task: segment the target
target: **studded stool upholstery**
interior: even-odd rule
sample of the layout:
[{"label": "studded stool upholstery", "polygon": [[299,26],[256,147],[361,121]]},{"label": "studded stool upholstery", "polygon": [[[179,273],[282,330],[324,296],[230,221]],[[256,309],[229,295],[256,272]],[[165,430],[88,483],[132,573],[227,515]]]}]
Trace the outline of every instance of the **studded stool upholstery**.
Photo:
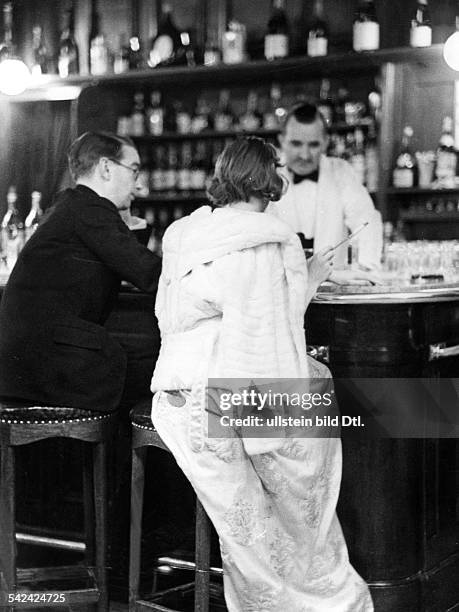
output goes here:
[{"label": "studded stool upholstery", "polygon": [[[178,593],[194,588],[194,612],[208,612],[209,608],[210,588],[209,569],[210,553],[211,523],[205,511],[198,498],[196,499],[195,552],[195,564],[183,562],[183,567],[193,568],[195,572],[195,582],[191,583],[165,591],[156,593],[150,599],[139,599],[139,588],[141,545],[141,525],[142,517],[146,454],[148,446],[153,446],[170,452],[168,448],[154,428],[151,419],[151,401],[138,404],[131,412],[132,438],[131,516],[130,551],[129,596],[129,612],[137,612],[143,610],[155,610],[165,612],[179,612],[174,608],[165,607],[164,602],[172,591]],[[212,570],[221,573],[221,570],[212,568]]]},{"label": "studded stool upholstery", "polygon": [[[49,585],[42,590],[50,594],[49,582],[59,581],[59,593],[64,593],[66,604],[79,603],[97,606],[99,612],[108,611],[108,600],[106,570],[107,479],[106,474],[106,444],[109,438],[113,415],[97,414],[83,410],[65,407],[45,407],[23,402],[0,399],[0,594],[13,593],[21,594],[29,590],[35,593],[40,592],[40,582]],[[16,563],[15,520],[15,448],[41,440],[56,438],[72,438],[89,443],[90,447],[85,445],[85,459],[83,469],[85,521],[86,567],[76,566],[53,568],[18,569]],[[35,598],[36,607],[49,605],[44,598]],[[83,580],[83,587],[74,586]]]}]

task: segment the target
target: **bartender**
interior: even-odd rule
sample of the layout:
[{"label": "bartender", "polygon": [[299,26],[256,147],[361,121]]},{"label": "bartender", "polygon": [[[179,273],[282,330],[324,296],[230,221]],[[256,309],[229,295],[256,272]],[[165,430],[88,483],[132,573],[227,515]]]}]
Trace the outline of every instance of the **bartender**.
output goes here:
[{"label": "bartender", "polygon": [[335,250],[334,269],[331,280],[343,281],[353,278],[367,278],[365,272],[377,270],[380,265],[382,246],[382,226],[380,214],[375,208],[372,199],[347,162],[338,158],[327,157],[328,136],[325,121],[315,105],[303,103],[294,107],[287,113],[279,139],[285,166],[280,170],[288,180],[288,189],[280,201],[271,203],[267,210],[289,224],[295,232],[303,235],[304,247],[313,249],[315,253],[327,246],[334,246],[368,221],[368,225],[352,240],[353,249],[357,250],[357,267],[340,276],[339,270],[346,268],[348,244],[344,244]]}]

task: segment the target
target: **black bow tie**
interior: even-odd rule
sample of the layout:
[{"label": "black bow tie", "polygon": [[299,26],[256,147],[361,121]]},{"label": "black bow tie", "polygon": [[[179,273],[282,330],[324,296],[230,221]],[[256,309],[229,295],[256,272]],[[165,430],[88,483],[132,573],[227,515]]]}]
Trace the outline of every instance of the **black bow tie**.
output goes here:
[{"label": "black bow tie", "polygon": [[305,180],[309,180],[314,182],[318,182],[319,176],[319,171],[318,169],[306,175],[302,175],[296,174],[297,173],[291,171],[292,179],[293,184],[297,184]]}]

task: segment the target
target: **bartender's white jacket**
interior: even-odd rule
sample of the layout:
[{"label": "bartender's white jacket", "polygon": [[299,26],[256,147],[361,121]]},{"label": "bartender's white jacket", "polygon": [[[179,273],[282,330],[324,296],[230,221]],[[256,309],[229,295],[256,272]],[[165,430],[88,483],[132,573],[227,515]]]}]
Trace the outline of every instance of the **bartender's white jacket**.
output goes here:
[{"label": "bartender's white jacket", "polygon": [[[382,225],[380,213],[375,209],[372,199],[355,174],[350,164],[343,160],[321,155],[318,184],[305,180],[295,185],[291,182],[288,170],[284,167],[281,171],[289,181],[287,191],[280,201],[270,203],[266,211],[279,217],[296,232],[302,232],[306,238],[314,237],[314,251],[317,252],[327,245],[334,246],[365,222],[370,222],[351,243],[358,246],[358,262],[362,265],[373,269],[380,266],[382,247]],[[347,243],[337,249],[335,255],[335,267],[345,267],[347,260]]]}]

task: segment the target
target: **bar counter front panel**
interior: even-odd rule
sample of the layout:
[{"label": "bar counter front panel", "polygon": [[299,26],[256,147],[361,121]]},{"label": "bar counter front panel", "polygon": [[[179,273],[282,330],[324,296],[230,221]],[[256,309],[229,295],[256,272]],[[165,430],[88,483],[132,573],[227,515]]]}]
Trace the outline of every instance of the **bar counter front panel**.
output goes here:
[{"label": "bar counter front panel", "polygon": [[[370,584],[377,612],[445,612],[459,605],[459,445],[456,439],[386,439],[367,441],[348,439],[343,433],[343,477],[338,512],[348,545],[352,563]],[[459,371],[459,358],[454,356],[429,362],[429,346],[438,343],[459,344],[459,290],[450,296],[420,300],[391,300],[387,303],[361,300],[351,304],[334,301],[316,301],[309,307],[305,323],[308,345],[329,346],[329,365],[334,377],[419,377],[456,376]],[[124,286],[120,294],[117,308],[108,319],[107,326],[129,355],[127,397],[134,397],[148,393],[150,379],[159,348],[159,334],[154,313],[154,297]],[[62,503],[55,495],[51,502],[40,500],[43,506],[54,504],[53,515]],[[186,500],[192,517],[192,500],[187,491],[183,496],[177,493],[175,498]],[[172,469],[171,474],[181,488],[185,487],[183,479]],[[155,504],[158,498],[156,490],[153,499],[145,499],[146,506]],[[46,470],[42,470],[39,478],[46,478]],[[44,514],[37,509],[37,516]]]}]

